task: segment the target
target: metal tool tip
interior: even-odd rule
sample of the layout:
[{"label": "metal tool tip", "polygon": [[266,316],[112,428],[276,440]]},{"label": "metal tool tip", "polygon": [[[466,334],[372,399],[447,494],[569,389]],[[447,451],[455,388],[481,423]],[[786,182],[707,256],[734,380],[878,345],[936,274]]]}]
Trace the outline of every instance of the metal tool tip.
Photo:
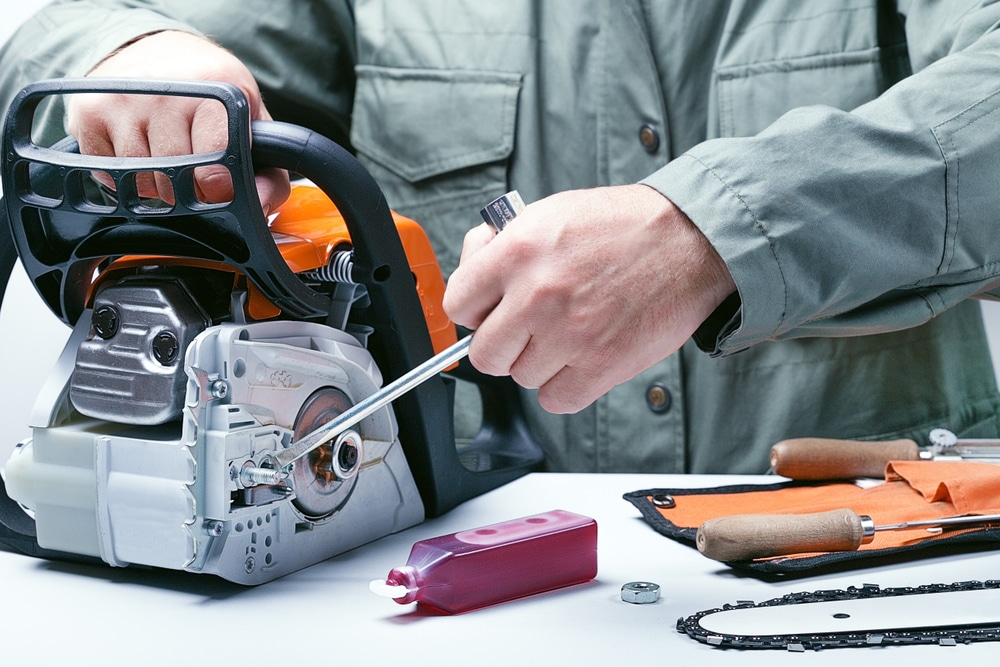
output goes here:
[{"label": "metal tool tip", "polygon": [[481,209],[480,213],[484,221],[493,227],[495,231],[499,232],[525,208],[525,204],[517,191],[513,190],[494,200]]}]

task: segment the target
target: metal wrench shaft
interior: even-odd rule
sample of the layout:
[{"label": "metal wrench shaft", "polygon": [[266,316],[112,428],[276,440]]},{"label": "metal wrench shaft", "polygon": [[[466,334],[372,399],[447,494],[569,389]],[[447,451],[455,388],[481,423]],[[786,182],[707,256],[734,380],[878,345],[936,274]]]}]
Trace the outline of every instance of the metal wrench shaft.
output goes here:
[{"label": "metal wrench shaft", "polygon": [[467,356],[472,337],[470,334],[445,350],[429,359],[339,415],[329,422],[311,432],[274,456],[274,462],[279,467],[286,466],[336,437],[349,427],[374,413],[405,393]]},{"label": "metal wrench shaft", "polygon": [[[277,454],[273,459],[278,468],[283,468],[339,435],[349,427],[374,413],[405,393],[467,356],[472,339],[469,335],[379,390],[321,427],[316,429]],[[512,191],[493,201],[481,210],[482,218],[498,233],[526,207],[517,191]]]}]

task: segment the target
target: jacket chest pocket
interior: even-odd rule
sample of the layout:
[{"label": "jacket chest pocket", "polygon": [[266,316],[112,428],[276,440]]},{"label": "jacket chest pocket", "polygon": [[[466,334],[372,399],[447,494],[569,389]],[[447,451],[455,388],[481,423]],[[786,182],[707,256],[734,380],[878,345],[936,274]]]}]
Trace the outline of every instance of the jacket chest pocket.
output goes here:
[{"label": "jacket chest pocket", "polygon": [[351,141],[359,157],[382,188],[391,207],[419,222],[427,231],[446,276],[457,266],[462,240],[469,228],[479,223],[477,211],[491,199],[506,191],[507,162],[513,150],[518,98],[522,76],[512,72],[413,69],[361,65],[356,68],[357,84],[352,120]]},{"label": "jacket chest pocket", "polygon": [[810,105],[824,105],[848,111],[874,99],[894,83],[910,72],[905,45],[859,51],[809,56],[742,65],[721,67],[716,70],[718,132],[721,137],[751,136],[761,131],[783,114],[793,108]]}]

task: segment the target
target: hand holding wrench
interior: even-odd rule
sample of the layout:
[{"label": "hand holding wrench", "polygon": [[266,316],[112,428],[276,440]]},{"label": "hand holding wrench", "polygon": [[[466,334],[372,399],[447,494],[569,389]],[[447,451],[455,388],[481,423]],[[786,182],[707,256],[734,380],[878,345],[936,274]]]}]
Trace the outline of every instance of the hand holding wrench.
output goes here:
[{"label": "hand holding wrench", "polygon": [[[291,444],[274,457],[274,464],[279,470],[340,435],[344,430],[380,409],[408,391],[467,356],[472,339],[469,335],[395,380],[320,427]],[[483,218],[498,234],[525,206],[517,191],[512,191],[493,201],[480,211]]]}]

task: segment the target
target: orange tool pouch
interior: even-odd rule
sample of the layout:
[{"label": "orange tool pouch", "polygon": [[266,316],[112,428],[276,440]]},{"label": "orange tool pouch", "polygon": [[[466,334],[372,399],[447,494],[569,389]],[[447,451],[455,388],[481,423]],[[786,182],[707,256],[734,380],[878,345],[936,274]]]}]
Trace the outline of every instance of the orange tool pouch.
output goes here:
[{"label": "orange tool pouch", "polygon": [[[847,508],[872,518],[878,526],[964,515],[1000,514],[1000,465],[966,461],[898,461],[887,464],[884,482],[866,488],[849,481],[813,482],[783,482],[767,485],[736,485],[697,489],[654,489],[634,491],[623,496],[638,508],[647,522],[660,533],[693,546],[698,527],[709,519],[739,514],[803,514]],[[730,563],[733,567],[765,574],[809,572],[817,568],[872,565],[872,559],[899,559],[929,557],[958,551],[1000,548],[1000,525],[994,524],[943,527],[941,532],[929,532],[925,526],[901,530],[877,531],[872,541],[852,551],[798,554]]]}]

